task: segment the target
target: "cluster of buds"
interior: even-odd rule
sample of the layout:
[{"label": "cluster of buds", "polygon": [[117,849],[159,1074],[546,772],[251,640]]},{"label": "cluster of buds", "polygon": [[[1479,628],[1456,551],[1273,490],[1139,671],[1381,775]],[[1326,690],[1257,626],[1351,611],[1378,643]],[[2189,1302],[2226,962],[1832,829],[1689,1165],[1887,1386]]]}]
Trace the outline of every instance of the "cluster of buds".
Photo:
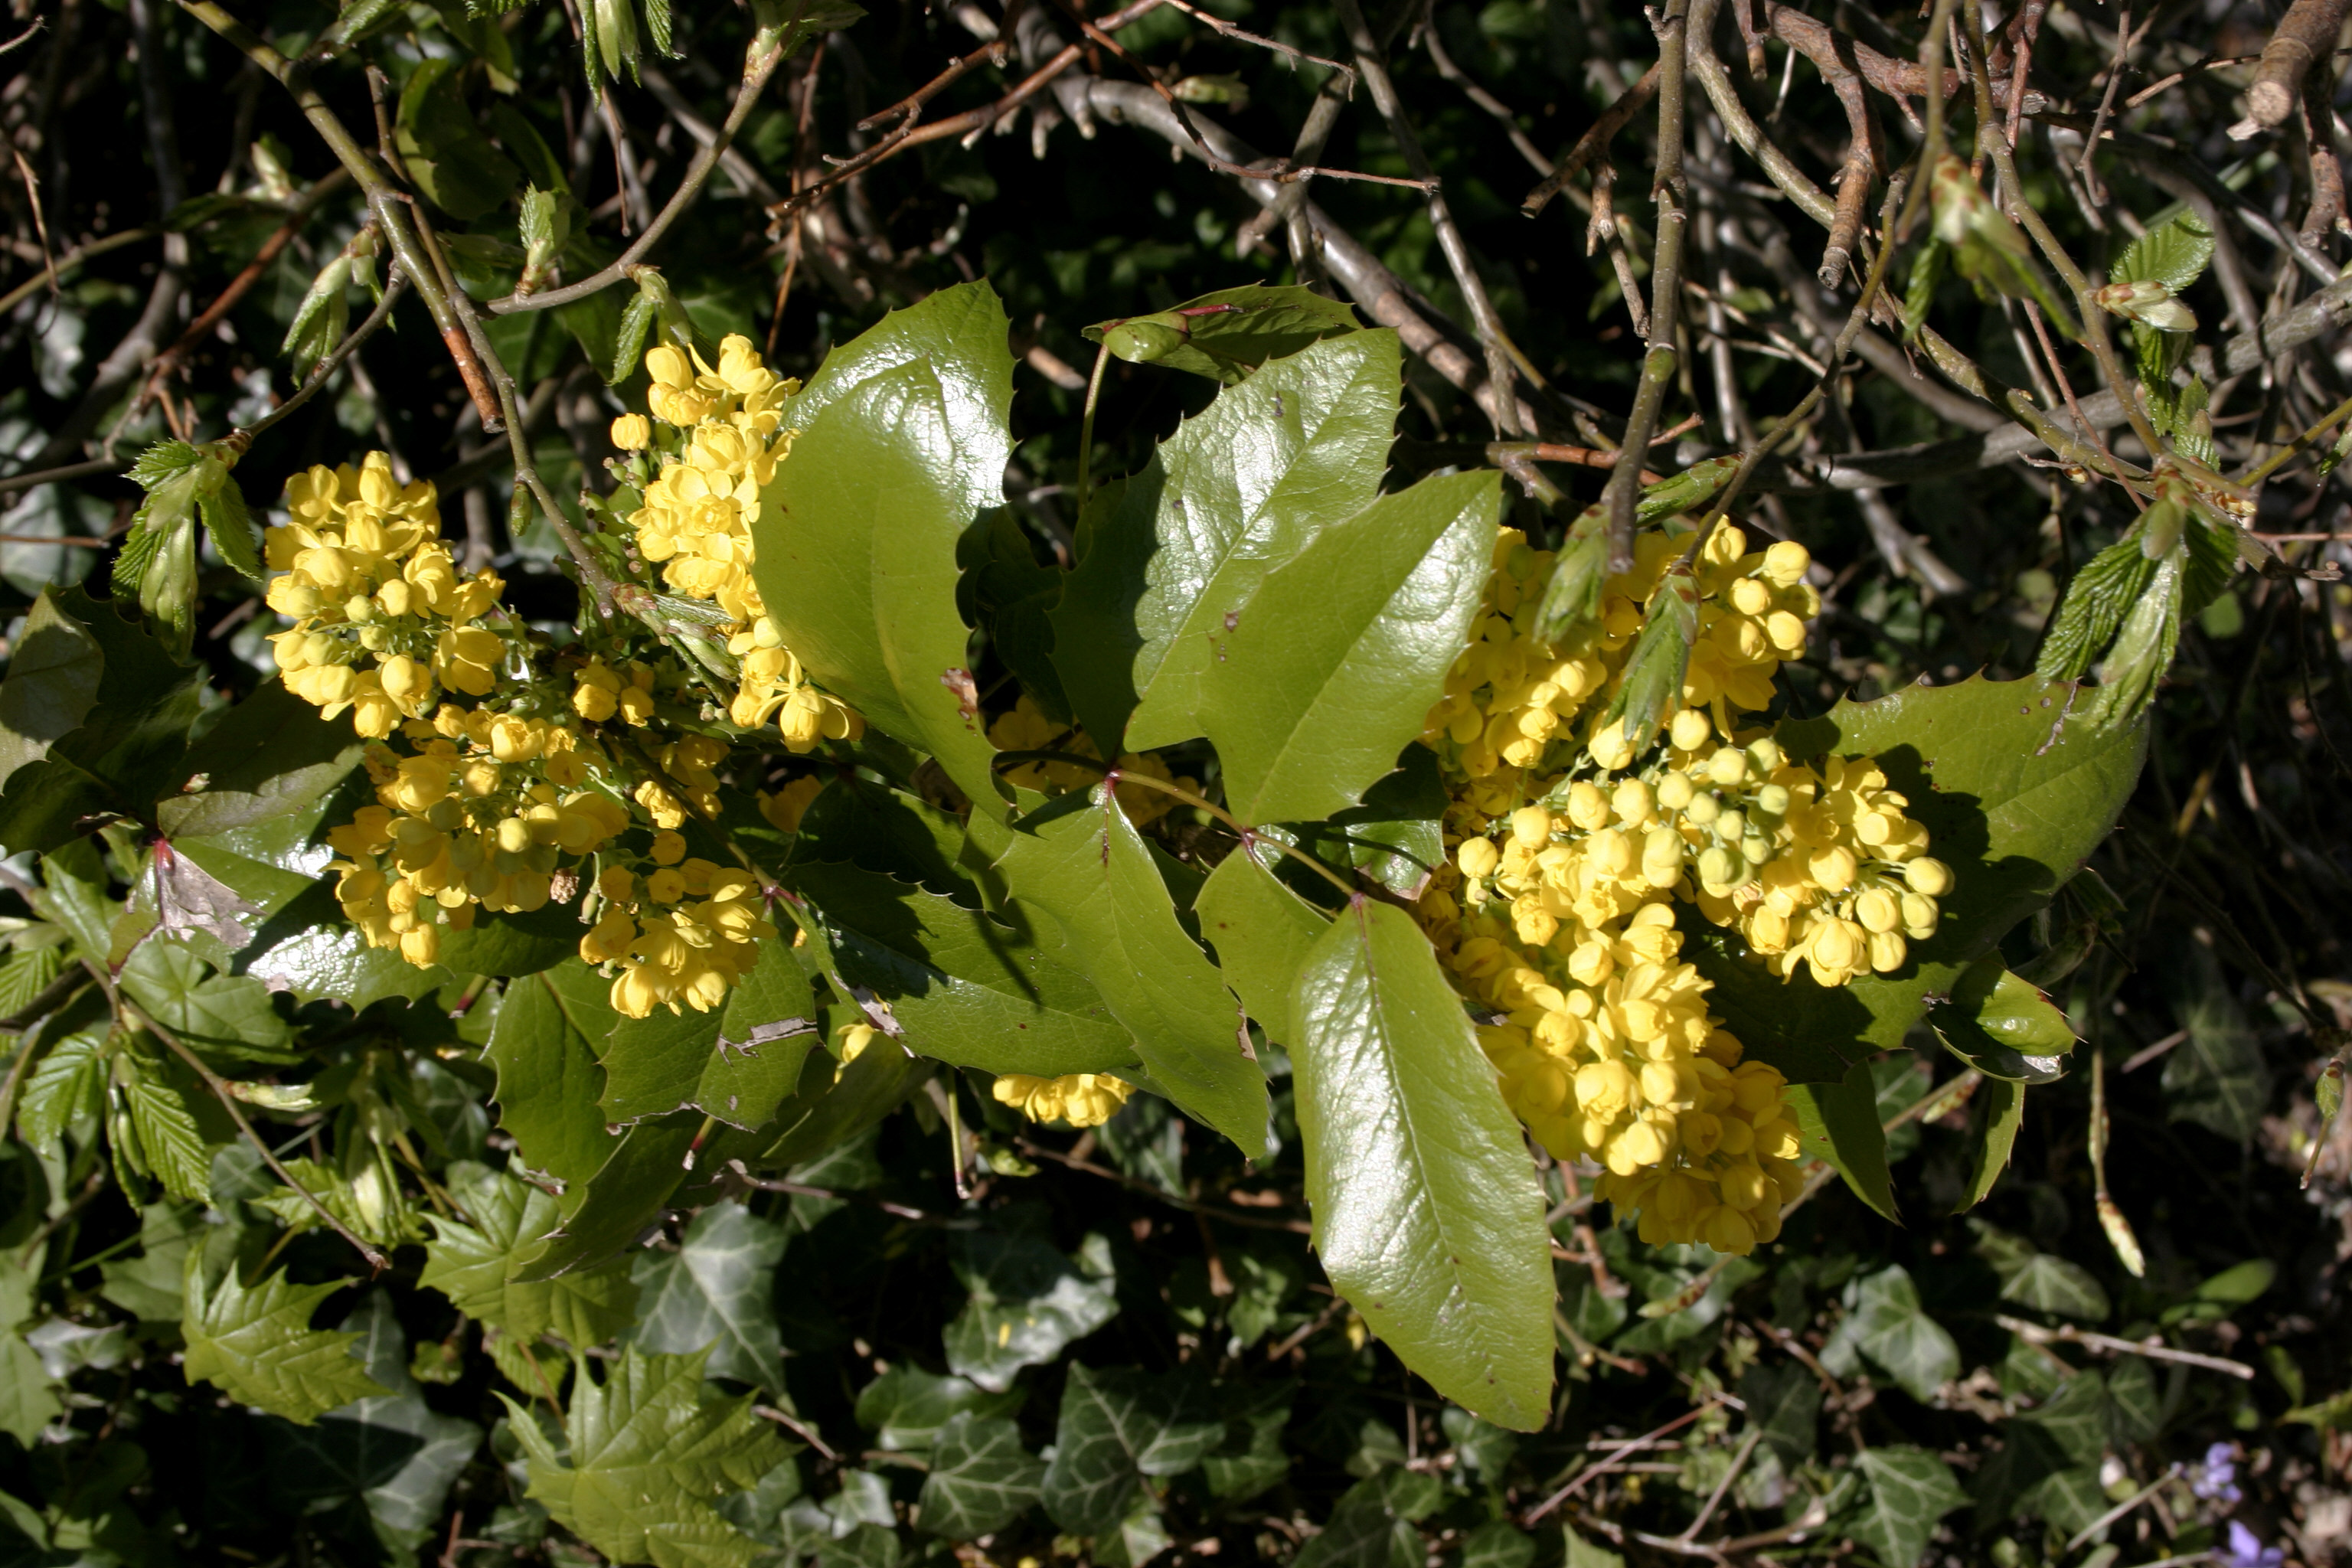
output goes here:
[{"label": "cluster of buds", "polygon": [[612,1005],[625,1016],[644,1018],[658,1005],[676,1012],[681,1001],[701,1012],[722,1005],[729,991],[757,963],[760,942],[775,938],[777,929],[765,919],[760,885],[751,873],[684,855],[685,840],[673,830],[656,835],[650,856],[656,868],[642,877],[618,865],[604,870],[594,884],[604,912],[580,944],[583,959],[619,969],[611,992]]},{"label": "cluster of buds", "polygon": [[1787,758],[1767,735],[1742,732],[1742,716],[1769,706],[1779,663],[1803,653],[1806,622],[1819,612],[1803,547],[1785,542],[1751,553],[1739,529],[1715,529],[1690,568],[1697,614],[1676,705],[1652,738],[1612,711],[1654,595],[1664,593],[1681,542],[1658,533],[1642,539],[1633,570],[1602,583],[1597,618],[1555,646],[1536,631],[1538,602],[1553,560],[1508,529],[1498,543],[1483,619],[1424,727],[1452,798],[1444,822],[1453,854],[1423,894],[1417,911],[1456,985],[1489,1020],[1478,1034],[1514,1112],[1555,1159],[1591,1158],[1605,1169],[1601,1195],[1640,1212],[1643,1237],[1743,1253],[1778,1235],[1780,1205],[1799,1188],[1797,1129],[1782,1110],[1780,1072],[1754,1060],[1707,1010],[1708,983],[1683,958],[1676,902],[1740,933],[1785,978],[1801,963],[1816,983],[1833,985],[1907,962],[1906,941],[1931,934],[1951,878],[1874,763],[1832,759],[1820,772]]},{"label": "cluster of buds", "polygon": [[861,716],[813,684],[767,612],[753,577],[754,528],[761,514],[761,492],[789,452],[794,432],[782,422],[798,382],[776,376],[744,336],[725,338],[716,370],[688,350],[664,343],[646,353],[651,417],[632,413],[614,420],[611,434],[615,446],[631,454],[643,481],[636,506],[622,513],[639,557],[659,567],[664,585],[684,599],[709,603],[724,620],[716,631],[738,679],[728,716],[738,728],[752,731],[773,721],[790,751],[805,753],[827,740],[855,740],[864,730]]}]

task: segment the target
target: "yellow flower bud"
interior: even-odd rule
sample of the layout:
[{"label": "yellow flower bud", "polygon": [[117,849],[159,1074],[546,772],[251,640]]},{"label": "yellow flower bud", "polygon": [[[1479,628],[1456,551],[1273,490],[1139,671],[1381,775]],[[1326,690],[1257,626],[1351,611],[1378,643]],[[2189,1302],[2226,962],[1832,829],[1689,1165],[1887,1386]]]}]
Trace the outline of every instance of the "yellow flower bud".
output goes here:
[{"label": "yellow flower bud", "polygon": [[640,450],[649,444],[652,433],[650,421],[644,415],[632,412],[616,416],[612,422],[609,432],[612,444],[617,448],[625,452]]},{"label": "yellow flower bud", "polygon": [[1781,541],[1775,543],[1766,551],[1762,568],[1763,575],[1778,587],[1789,588],[1802,581],[1811,563],[1809,552],[1804,546],[1792,541]]},{"label": "yellow flower bud", "polygon": [[1528,805],[1516,810],[1510,819],[1510,832],[1515,842],[1528,848],[1538,848],[1549,842],[1550,829],[1550,816],[1541,805]]},{"label": "yellow flower bud", "polygon": [[1481,881],[1494,874],[1500,861],[1500,851],[1491,840],[1481,837],[1465,839],[1456,850],[1456,863],[1465,877],[1474,881]]},{"label": "yellow flower bud", "polygon": [[1907,862],[1904,868],[1904,874],[1910,889],[1916,893],[1931,898],[1940,898],[1948,892],[1953,883],[1952,872],[1945,863],[1929,857],[1920,857]]}]

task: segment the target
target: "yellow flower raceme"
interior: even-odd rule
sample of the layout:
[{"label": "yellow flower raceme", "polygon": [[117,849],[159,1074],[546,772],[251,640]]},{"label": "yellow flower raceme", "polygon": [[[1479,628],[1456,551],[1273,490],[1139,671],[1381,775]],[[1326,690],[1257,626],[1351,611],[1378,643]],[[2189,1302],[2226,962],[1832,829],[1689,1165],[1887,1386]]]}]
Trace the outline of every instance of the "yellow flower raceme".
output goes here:
[{"label": "yellow flower raceme", "polygon": [[1034,1121],[1062,1121],[1076,1128],[1097,1127],[1117,1114],[1133,1091],[1133,1085],[1107,1074],[1075,1074],[1048,1079],[1026,1074],[1006,1074],[996,1079],[992,1089],[992,1097]]},{"label": "yellow flower raceme", "polygon": [[[989,726],[988,740],[1000,751],[1053,751],[1098,760],[1100,751],[1079,725],[1059,723],[1046,717],[1029,696],[1023,695],[1013,709],[999,715]],[[1104,777],[1100,770],[1075,763],[1047,759],[1021,763],[1005,770],[1005,777],[1017,785],[1054,796],[1089,788]],[[1123,777],[1113,792],[1129,820],[1139,829],[1160,818],[1177,804],[1175,797],[1149,785],[1129,783]],[[1116,764],[1122,775],[1140,774],[1170,783],[1196,795],[1200,789],[1199,780],[1175,776],[1158,752],[1121,754]]]},{"label": "yellow flower raceme", "polygon": [[1683,545],[1661,533],[1641,539],[1633,569],[1603,584],[1599,620],[1559,647],[1535,636],[1535,609],[1553,561],[1509,529],[1498,540],[1484,615],[1424,727],[1451,797],[1444,822],[1451,855],[1425,889],[1417,912],[1459,990],[1491,1018],[1479,1036],[1512,1110],[1556,1159],[1592,1158],[1605,1168],[1601,1195],[1640,1211],[1643,1237],[1745,1252],[1779,1233],[1779,1205],[1798,1189],[1796,1128],[1781,1111],[1782,1075],[1758,1061],[1706,1010],[1707,982],[1682,959],[1675,901],[1740,932],[1785,977],[1801,963],[1823,985],[1905,964],[1907,942],[1933,933],[1950,871],[1926,855],[1928,838],[1874,762],[1831,759],[1819,772],[1786,758],[1769,738],[1738,732],[1739,715],[1769,705],[1779,663],[1803,652],[1805,622],[1819,611],[1802,547],[1785,542],[1751,553],[1739,529],[1718,526],[1696,563],[1699,625],[1677,708],[1645,758],[1606,714],[1652,595]]}]

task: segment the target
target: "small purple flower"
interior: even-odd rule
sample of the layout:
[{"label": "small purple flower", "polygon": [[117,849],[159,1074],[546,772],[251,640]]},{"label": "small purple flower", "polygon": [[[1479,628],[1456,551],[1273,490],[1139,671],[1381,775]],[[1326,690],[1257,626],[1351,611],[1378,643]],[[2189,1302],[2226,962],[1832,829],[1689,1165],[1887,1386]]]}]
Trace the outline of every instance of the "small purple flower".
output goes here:
[{"label": "small purple flower", "polygon": [[2284,1549],[2279,1547],[2264,1547],[2260,1539],[2243,1523],[2233,1521],[2229,1525],[2230,1538],[2226,1554],[2218,1559],[2229,1568],[2281,1568],[2284,1558]]},{"label": "small purple flower", "polygon": [[2240,1501],[2242,1495],[2234,1483],[2234,1467],[2231,1445],[2217,1442],[2210,1446],[2202,1461],[2189,1470],[2192,1490],[2198,1498],[2231,1505]]}]

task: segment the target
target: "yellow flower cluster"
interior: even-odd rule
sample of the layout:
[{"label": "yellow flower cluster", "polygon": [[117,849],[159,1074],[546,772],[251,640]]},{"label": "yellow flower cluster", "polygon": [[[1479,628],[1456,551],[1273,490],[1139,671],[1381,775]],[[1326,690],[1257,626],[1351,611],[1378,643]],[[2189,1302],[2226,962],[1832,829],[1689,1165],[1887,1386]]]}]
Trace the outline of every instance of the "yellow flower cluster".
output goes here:
[{"label": "yellow flower cluster", "polygon": [[764,919],[761,892],[754,876],[698,858],[683,858],[684,839],[673,831],[657,834],[651,855],[658,868],[640,878],[621,866],[604,870],[595,885],[604,910],[579,945],[584,962],[619,966],[610,994],[614,1008],[630,1017],[644,1018],[658,1005],[677,1014],[681,1001],[700,1013],[723,1005],[728,993],[757,963],[760,942],[776,937],[776,928]]},{"label": "yellow flower cluster", "polygon": [[[1052,751],[1099,761],[1100,751],[1080,725],[1056,722],[1045,715],[1029,696],[1023,695],[1014,707],[992,721],[987,733],[991,743],[1003,752]],[[1113,792],[1129,820],[1139,829],[1160,817],[1177,804],[1175,797],[1148,785],[1128,783],[1127,775],[1140,774],[1173,784],[1193,794],[1199,793],[1200,782],[1190,777],[1176,777],[1157,752],[1120,754],[1116,764],[1123,778]],[[1089,788],[1104,777],[1099,769],[1071,762],[1040,759],[1006,769],[1003,776],[1019,786],[1054,796]]]},{"label": "yellow flower cluster", "polygon": [[364,762],[378,801],[329,833],[342,912],[374,947],[397,948],[411,963],[427,967],[438,958],[441,928],[469,930],[477,905],[499,912],[530,912],[548,904],[562,859],[593,854],[630,826],[630,814],[619,801],[595,788],[579,788],[588,772],[575,735],[543,721],[443,705],[430,724],[412,721],[427,735],[415,754],[402,757],[386,745],[371,745]]},{"label": "yellow flower cluster", "polygon": [[995,1079],[992,1090],[994,1099],[1035,1122],[1061,1121],[1076,1129],[1100,1125],[1118,1113],[1133,1091],[1133,1085],[1108,1074],[1073,1074],[1050,1079],[1026,1074],[1006,1074]]},{"label": "yellow flower cluster", "polygon": [[426,720],[434,711],[441,689],[476,697],[491,691],[507,652],[499,633],[476,624],[496,606],[504,584],[488,569],[463,579],[441,540],[435,487],[428,481],[398,484],[385,454],[377,451],[358,467],[314,467],[288,485],[289,522],[267,529],[267,561],[274,573],[266,601],[296,625],[270,639],[287,687],[335,718],[348,710],[361,736],[384,740],[403,720]]},{"label": "yellow flower cluster", "polygon": [[[782,426],[782,413],[800,384],[770,372],[748,339],[731,334],[722,343],[718,369],[672,344],[658,345],[646,354],[652,417],[684,432],[676,453],[664,453],[630,521],[639,555],[661,567],[664,584],[680,596],[714,604],[727,617],[726,649],[738,662],[739,689],[729,708],[732,722],[746,730],[775,721],[790,751],[805,753],[824,740],[854,740],[863,732],[863,719],[847,706],[814,687],[767,614],[752,574],[755,551],[752,531],[761,513],[761,490],[789,453],[793,431]],[[631,413],[614,421],[612,438],[624,450],[642,450],[655,439],[651,421]],[[627,700],[613,671],[603,672],[601,689],[620,703]]]},{"label": "yellow flower cluster", "polygon": [[1824,985],[1906,962],[1905,940],[1932,933],[1949,871],[1925,856],[1927,838],[1873,763],[1832,760],[1822,773],[1787,759],[1769,736],[1740,734],[1738,715],[1769,706],[1779,663],[1803,652],[1804,621],[1818,612],[1803,547],[1785,542],[1751,553],[1739,529],[1717,527],[1695,564],[1698,628],[1675,711],[1642,758],[1617,721],[1602,722],[1653,596],[1682,545],[1662,533],[1641,540],[1633,570],[1604,583],[1598,622],[1556,647],[1532,630],[1553,558],[1507,530],[1498,543],[1483,619],[1424,727],[1452,797],[1445,823],[1453,854],[1422,897],[1418,912],[1459,990],[1495,1016],[1478,1034],[1513,1110],[1556,1159],[1594,1158],[1605,1168],[1600,1195],[1640,1210],[1642,1237],[1744,1252],[1779,1234],[1779,1206],[1798,1191],[1798,1131],[1782,1110],[1782,1075],[1756,1061],[1706,1008],[1709,984],[1682,956],[1673,900],[1742,933],[1784,977],[1802,960]]}]

